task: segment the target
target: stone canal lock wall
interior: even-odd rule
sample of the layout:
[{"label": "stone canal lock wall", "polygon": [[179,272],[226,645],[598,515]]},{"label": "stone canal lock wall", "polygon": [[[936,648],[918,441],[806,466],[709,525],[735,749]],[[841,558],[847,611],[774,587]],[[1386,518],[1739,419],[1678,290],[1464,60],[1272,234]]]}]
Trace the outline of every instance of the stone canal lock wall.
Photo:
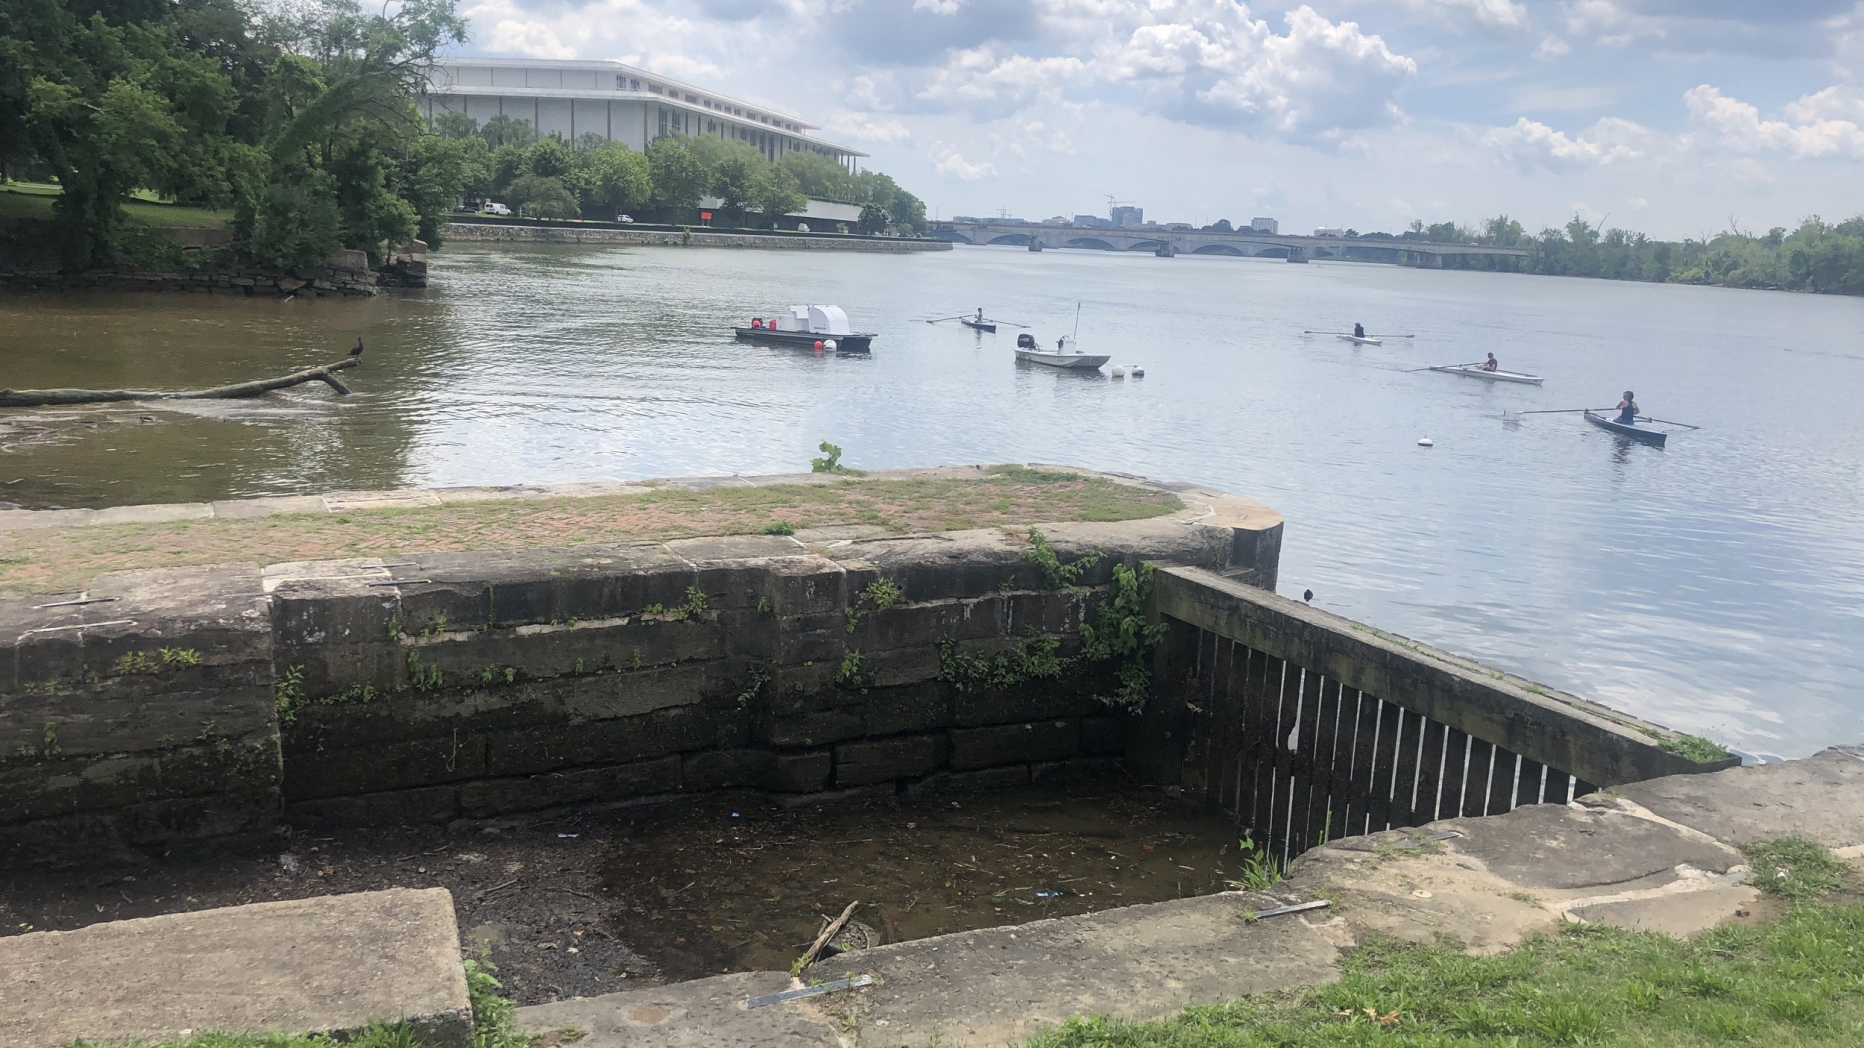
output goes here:
[{"label": "stone canal lock wall", "polygon": [[390,823],[483,818],[564,806],[606,805],[730,787],[793,795],[827,792],[1009,788],[1104,769],[1128,748],[1125,715],[1093,697],[1116,689],[1115,666],[1080,660],[1083,621],[1094,622],[1116,573],[1149,562],[1194,565],[1248,583],[1274,584],[1281,518],[1249,503],[1202,519],[1043,525],[1051,567],[1079,567],[1064,581],[1051,578],[1025,533],[1001,529],[809,544],[782,535],[691,539],[658,544],[121,572],[98,577],[86,592],[0,602],[0,862],[91,862],[211,844],[260,841],[287,825]]},{"label": "stone canal lock wall", "polygon": [[284,828],[473,820],[558,808],[637,804],[727,788],[785,796],[1010,789],[1124,768],[1142,782],[1172,787],[1227,810],[1262,843],[1290,855],[1328,838],[1462,814],[1491,814],[1668,773],[1719,769],[1670,753],[1668,730],[1273,595],[1283,524],[1267,507],[1187,488],[1191,512],[1143,521],[1043,525],[1038,532],[996,529],[878,538],[747,536],[630,545],[119,572],[98,577],[85,592],[0,602],[0,863],[89,863],[215,845],[259,845]]}]

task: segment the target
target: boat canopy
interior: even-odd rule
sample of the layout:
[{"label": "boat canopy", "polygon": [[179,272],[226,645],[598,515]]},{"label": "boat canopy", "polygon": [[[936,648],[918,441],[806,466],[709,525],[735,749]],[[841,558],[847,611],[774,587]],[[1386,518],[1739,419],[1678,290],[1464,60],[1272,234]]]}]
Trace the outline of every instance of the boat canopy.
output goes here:
[{"label": "boat canopy", "polygon": [[772,324],[779,330],[838,336],[853,334],[846,315],[840,307],[832,305],[791,306],[789,316],[779,318]]}]

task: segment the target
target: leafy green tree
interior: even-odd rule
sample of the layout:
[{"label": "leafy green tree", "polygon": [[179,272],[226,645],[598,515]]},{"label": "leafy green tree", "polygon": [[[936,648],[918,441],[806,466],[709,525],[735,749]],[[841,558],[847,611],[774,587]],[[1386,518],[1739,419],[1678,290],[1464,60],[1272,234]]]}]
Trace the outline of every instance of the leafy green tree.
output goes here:
[{"label": "leafy green tree", "polygon": [[855,225],[855,232],[866,235],[876,235],[886,231],[889,219],[886,209],[878,203],[870,202],[864,204]]},{"label": "leafy green tree", "polygon": [[649,143],[645,152],[649,164],[652,186],[652,203],[658,207],[676,210],[695,208],[708,187],[710,173],[678,136],[662,136]]},{"label": "leafy green tree", "polygon": [[766,163],[751,174],[748,198],[750,205],[757,210],[773,228],[779,218],[804,210],[808,205],[808,198],[802,193],[795,177],[784,167]]},{"label": "leafy green tree", "polygon": [[510,186],[519,176],[529,173],[525,152],[514,145],[501,145],[494,150],[488,159],[489,175],[488,194],[499,198],[507,194]]},{"label": "leafy green tree", "polygon": [[484,123],[479,132],[493,151],[509,146],[522,150],[535,144],[539,136],[532,125],[501,113],[490,118]]},{"label": "leafy green tree", "polygon": [[785,155],[777,164],[796,179],[800,191],[809,197],[851,203],[860,202],[855,178],[841,164],[826,156],[808,151],[795,151]]},{"label": "leafy green tree", "polygon": [[618,142],[608,142],[599,148],[579,155],[576,181],[585,202],[584,212],[594,207],[610,210],[616,213],[640,209],[650,202],[653,190],[649,164],[646,157]]},{"label": "leafy green tree", "polygon": [[720,198],[722,210],[727,214],[732,225],[743,226],[746,210],[752,206],[753,185],[758,174],[770,165],[761,152],[743,142],[699,139],[687,148],[704,161],[710,175],[707,186],[710,194]]},{"label": "leafy green tree", "polygon": [[526,217],[556,219],[576,217],[579,213],[575,197],[560,178],[527,173],[515,180],[508,191],[509,203]]},{"label": "leafy green tree", "polygon": [[432,129],[437,136],[449,140],[461,140],[469,138],[480,139],[479,122],[474,118],[464,113],[445,112],[438,115],[432,120]]},{"label": "leafy green tree", "polygon": [[575,155],[568,145],[558,136],[553,135],[538,142],[525,151],[525,165],[527,173],[543,177],[562,179],[569,175],[575,167]]},{"label": "leafy green tree", "polygon": [[1225,233],[1234,232],[1234,228],[1228,219],[1220,219],[1212,224],[1202,227],[1203,231],[1223,232]]}]

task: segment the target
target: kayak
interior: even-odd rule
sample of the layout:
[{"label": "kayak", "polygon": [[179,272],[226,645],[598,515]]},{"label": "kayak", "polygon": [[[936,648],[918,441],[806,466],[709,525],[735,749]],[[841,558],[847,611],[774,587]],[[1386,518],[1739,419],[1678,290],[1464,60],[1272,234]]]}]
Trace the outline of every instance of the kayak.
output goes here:
[{"label": "kayak", "polygon": [[1588,411],[1584,413],[1587,420],[1600,427],[1615,433],[1655,447],[1664,447],[1667,439],[1667,433],[1637,426],[1625,424],[1604,416]]},{"label": "kayak", "polygon": [[1458,374],[1469,377],[1502,382],[1510,382],[1541,385],[1544,381],[1543,377],[1500,370],[1489,371],[1473,366],[1432,366],[1428,370],[1436,372]]},{"label": "kayak", "polygon": [[1352,343],[1356,345],[1361,345],[1382,346],[1382,340],[1378,338],[1357,336],[1348,334],[1340,334],[1336,336],[1341,339]]}]

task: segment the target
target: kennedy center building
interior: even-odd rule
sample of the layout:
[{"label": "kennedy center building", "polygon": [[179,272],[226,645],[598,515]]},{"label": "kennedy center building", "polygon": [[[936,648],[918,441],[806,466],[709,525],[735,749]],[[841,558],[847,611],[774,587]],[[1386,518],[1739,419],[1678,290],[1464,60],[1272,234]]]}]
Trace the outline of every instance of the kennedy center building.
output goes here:
[{"label": "kennedy center building", "polygon": [[481,123],[501,114],[531,124],[542,136],[556,133],[572,143],[591,133],[641,150],[654,138],[669,134],[737,139],[759,149],[772,162],[795,150],[825,155],[853,170],[867,154],[811,136],[817,126],[771,109],[612,61],[562,61],[525,59],[450,58],[434,71],[423,107],[430,120],[446,112],[465,113]]}]

